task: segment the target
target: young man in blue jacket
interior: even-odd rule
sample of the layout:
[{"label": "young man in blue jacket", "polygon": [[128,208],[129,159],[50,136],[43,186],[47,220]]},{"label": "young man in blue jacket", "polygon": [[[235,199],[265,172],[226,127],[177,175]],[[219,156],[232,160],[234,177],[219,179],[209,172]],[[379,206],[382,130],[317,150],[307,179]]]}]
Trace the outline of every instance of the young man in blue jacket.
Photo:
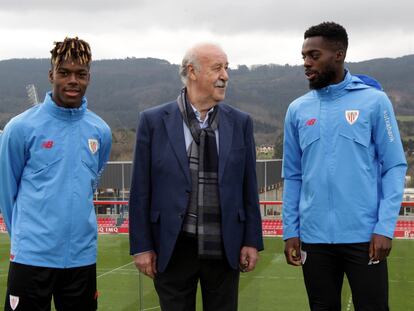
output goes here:
[{"label": "young man in blue jacket", "polygon": [[302,51],[306,76],[309,82],[310,92],[292,102],[288,109],[285,121],[283,170],[284,184],[283,211],[285,254],[288,264],[302,267],[311,310],[341,310],[341,291],[344,274],[349,278],[355,310],[388,311],[388,283],[386,258],[390,253],[393,234],[402,199],[406,162],[391,102],[376,81],[366,76],[355,76],[343,67],[348,44],[347,30],[335,23],[327,22],[309,28],[305,33]]},{"label": "young man in blue jacket", "polygon": [[96,273],[96,257],[97,227],[93,203],[93,194],[99,177],[109,157],[111,145],[111,131],[107,124],[99,117],[87,108],[87,100],[84,95],[89,83],[91,56],[89,44],[77,38],[67,38],[62,42],[57,42],[51,53],[51,68],[49,72],[49,79],[52,85],[52,91],[46,94],[44,102],[29,109],[11,120],[5,127],[0,144],[0,207],[11,239],[10,262],[5,310],[50,310],[52,295],[57,310],[97,310]]}]

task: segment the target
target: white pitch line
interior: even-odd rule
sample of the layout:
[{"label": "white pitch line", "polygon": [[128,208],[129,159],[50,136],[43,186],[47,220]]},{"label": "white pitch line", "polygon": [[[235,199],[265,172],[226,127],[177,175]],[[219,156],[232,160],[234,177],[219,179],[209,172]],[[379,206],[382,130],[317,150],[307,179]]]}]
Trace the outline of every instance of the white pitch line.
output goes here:
[{"label": "white pitch line", "polygon": [[[112,270],[111,268],[105,268],[107,269],[100,268],[102,269],[98,268],[97,267],[97,272],[100,273],[102,273]],[[125,271],[128,272],[137,272],[138,274],[138,270],[136,269],[120,269],[120,271],[125,272]]]},{"label": "white pitch line", "polygon": [[[131,262],[126,264],[111,270],[96,277],[99,278],[106,275],[121,269],[135,262]],[[157,307],[146,308],[148,309],[143,309],[143,311],[146,311],[158,309],[161,307],[159,306],[155,306]]]},{"label": "white pitch line", "polygon": [[106,275],[118,270],[119,270],[133,263],[134,262],[130,262],[126,264],[111,270],[102,274],[96,277],[99,278]]},{"label": "white pitch line", "polygon": [[[281,276],[268,276],[257,275],[253,276],[251,275],[241,274],[240,276],[241,278],[252,279],[267,279],[276,280],[280,279],[285,280],[303,280],[303,277]],[[117,268],[111,270],[107,269],[97,269],[99,274],[99,271],[108,271],[98,276],[97,277],[97,278],[115,272],[116,270],[118,274],[129,275],[131,275],[131,272],[135,272],[138,274],[138,270],[132,269],[123,269],[124,267],[129,265],[133,263],[134,262],[131,262]],[[392,283],[398,283],[403,282],[414,283],[414,280],[398,280],[390,279],[389,282]],[[6,276],[9,274],[0,274],[0,277]]]}]

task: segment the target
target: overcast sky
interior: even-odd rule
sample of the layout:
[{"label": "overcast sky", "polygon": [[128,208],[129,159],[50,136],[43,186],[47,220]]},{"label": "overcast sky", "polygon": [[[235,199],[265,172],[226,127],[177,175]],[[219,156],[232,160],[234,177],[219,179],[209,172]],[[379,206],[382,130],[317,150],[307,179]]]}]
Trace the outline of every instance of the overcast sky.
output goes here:
[{"label": "overcast sky", "polygon": [[349,38],[348,61],[357,61],[385,57],[398,57],[414,53],[414,0],[364,0],[330,1],[290,0],[285,1],[269,0],[203,0],[70,0],[0,0],[0,59],[21,58],[49,58],[53,41],[60,41],[66,36],[78,36],[90,43],[94,59],[101,59],[135,57],[152,57],[165,59],[173,63],[179,63],[186,49],[195,43],[207,41],[219,43],[227,53],[232,68],[239,64],[301,64],[300,52],[303,39],[303,32],[310,26],[325,21],[334,21],[340,23],[347,29]]}]

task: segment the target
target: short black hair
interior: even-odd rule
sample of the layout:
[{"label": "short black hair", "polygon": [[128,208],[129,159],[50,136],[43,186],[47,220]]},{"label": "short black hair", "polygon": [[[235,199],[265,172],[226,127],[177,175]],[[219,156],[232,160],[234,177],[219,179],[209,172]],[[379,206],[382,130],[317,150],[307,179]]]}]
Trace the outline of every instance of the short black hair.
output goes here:
[{"label": "short black hair", "polygon": [[304,35],[304,39],[312,37],[321,36],[326,40],[332,42],[338,49],[342,49],[346,51],[348,46],[348,36],[346,31],[344,27],[334,22],[324,22],[317,25],[311,27],[305,31]]}]

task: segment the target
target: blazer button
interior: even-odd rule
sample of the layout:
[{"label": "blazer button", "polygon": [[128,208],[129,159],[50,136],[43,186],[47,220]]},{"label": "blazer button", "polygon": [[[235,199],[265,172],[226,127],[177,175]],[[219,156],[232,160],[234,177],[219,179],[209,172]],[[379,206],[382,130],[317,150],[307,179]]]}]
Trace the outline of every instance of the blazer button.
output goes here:
[{"label": "blazer button", "polygon": [[184,214],[183,213],[179,213],[179,215],[178,215],[181,220],[184,216]]}]

